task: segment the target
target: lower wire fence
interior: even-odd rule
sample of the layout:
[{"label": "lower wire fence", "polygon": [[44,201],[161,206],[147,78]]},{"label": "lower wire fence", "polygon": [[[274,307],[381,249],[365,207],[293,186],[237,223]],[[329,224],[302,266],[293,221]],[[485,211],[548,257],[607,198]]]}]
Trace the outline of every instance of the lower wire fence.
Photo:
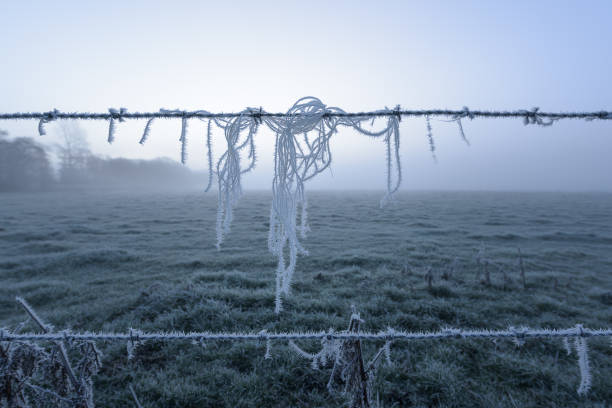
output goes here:
[{"label": "lower wire fence", "polygon": [[[287,342],[291,349],[303,358],[310,360],[313,369],[318,369],[331,362],[332,368],[327,387],[331,393],[338,393],[347,399],[351,407],[379,407],[373,387],[378,365],[383,355],[388,364],[392,364],[391,353],[391,343],[401,341],[460,339],[507,339],[520,346],[530,339],[543,338],[560,338],[568,355],[576,352],[581,379],[577,391],[580,396],[587,394],[592,383],[588,344],[588,339],[596,337],[612,337],[612,328],[586,328],[579,324],[565,329],[534,329],[526,327],[512,327],[502,330],[445,328],[437,331],[408,331],[389,328],[379,332],[361,331],[360,327],[363,321],[354,309],[347,329],[338,331],[270,332],[263,330],[256,332],[145,332],[132,328],[125,332],[74,332],[67,330],[57,331],[43,321],[24,299],[16,298],[18,302],[44,333],[20,333],[16,330],[0,329],[0,390],[0,407],[6,401],[10,407],[24,408],[50,406],[58,407],[93,408],[93,377],[102,366],[102,355],[96,345],[97,341],[105,342],[114,341],[126,342],[128,360],[133,358],[135,349],[147,341],[176,341],[187,340],[199,345],[206,341],[265,341],[266,347],[264,359],[271,358],[272,341]],[[383,345],[368,363],[364,359],[361,346],[362,341],[384,341]],[[320,340],[321,348],[317,353],[306,352],[293,341]],[[129,391],[137,407],[143,407],[130,384]],[[51,352],[37,344],[41,342],[51,342]],[[338,383],[344,384],[342,388],[337,388]],[[77,360],[76,364],[72,364],[71,358]],[[50,372],[57,373],[48,378]]]},{"label": "lower wire fence", "polygon": [[16,333],[0,329],[0,342],[15,341],[61,341],[65,340],[86,341],[130,341],[134,342],[151,340],[156,341],[189,340],[238,340],[242,341],[247,340],[263,341],[270,340],[358,340],[382,340],[387,341],[408,340],[430,340],[454,338],[464,339],[473,338],[501,338],[518,339],[541,338],[612,337],[612,329],[597,329],[585,328],[580,325],[565,329],[551,329],[511,328],[504,330],[477,330],[449,328],[430,332],[408,331],[389,329],[378,332],[338,332],[334,331],[302,332],[183,332],[179,331],[165,332],[143,332],[133,329],[127,332],[79,332],[62,331],[54,333]]}]

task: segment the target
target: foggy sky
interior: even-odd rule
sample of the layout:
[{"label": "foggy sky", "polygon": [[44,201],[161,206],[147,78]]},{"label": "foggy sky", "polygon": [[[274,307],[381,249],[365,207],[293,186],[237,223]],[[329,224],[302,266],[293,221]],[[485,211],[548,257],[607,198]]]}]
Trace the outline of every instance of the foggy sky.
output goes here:
[{"label": "foggy sky", "polygon": [[[261,106],[270,111],[285,111],[301,96],[316,96],[326,104],[350,111],[378,109],[399,104],[404,108],[532,109],[535,105],[546,111],[612,110],[612,57],[610,51],[612,5],[609,1],[417,2],[344,2],[306,1],[261,2],[139,1],[129,2],[27,1],[0,4],[0,111],[106,111],[110,107],[126,107],[131,111],[155,111],[161,108],[236,112],[248,106]],[[438,160],[436,165],[428,151],[425,119],[404,119],[401,123],[403,189],[504,190],[612,190],[612,121],[561,121],[548,128],[524,126],[520,120],[464,120],[463,125],[472,147],[463,145],[455,124],[432,120]],[[310,183],[307,188],[356,188],[383,189],[385,185],[384,144],[342,129],[334,138],[332,170]],[[94,153],[115,157],[146,158],[165,156],[179,159],[180,121],[155,121],[147,146],[138,145],[145,121],[118,123],[115,144],[106,145],[107,123],[81,122]],[[260,131],[256,139],[260,159],[255,173],[245,176],[244,188],[271,188],[272,134]],[[195,169],[205,168],[204,123],[191,120],[189,130],[189,165]],[[7,129],[13,137],[36,135],[36,121],[0,122],[0,129]],[[41,142],[51,144],[57,139],[56,125],[50,124]],[[217,157],[222,146],[214,144]]]}]

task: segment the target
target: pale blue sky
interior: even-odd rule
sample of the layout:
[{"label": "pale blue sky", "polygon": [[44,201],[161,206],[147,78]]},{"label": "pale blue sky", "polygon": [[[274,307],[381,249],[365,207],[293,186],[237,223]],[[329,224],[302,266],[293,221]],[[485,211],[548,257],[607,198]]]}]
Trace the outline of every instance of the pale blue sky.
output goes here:
[{"label": "pale blue sky", "polygon": [[[326,104],[349,110],[370,110],[398,104],[405,108],[425,108],[520,109],[538,106],[543,110],[612,110],[612,59],[609,47],[612,36],[612,1],[528,1],[348,2],[302,1],[298,2],[94,1],[5,1],[0,4],[0,96],[0,111],[103,110],[125,106],[131,111],[171,108],[234,111],[260,105],[271,111],[285,111],[298,97],[317,96]],[[424,119],[406,119],[401,123],[404,189],[601,190],[612,191],[612,122],[563,121],[548,128],[524,127],[519,120],[483,120],[463,122],[471,147],[462,144],[455,124],[432,121],[439,161],[434,164],[428,151]],[[339,132],[334,143],[333,177],[327,173],[311,183],[311,188],[385,188],[384,144],[347,132]],[[179,159],[180,121],[155,123],[148,145],[137,145],[144,121],[118,124],[115,144],[106,145],[106,123],[82,123],[94,152],[111,156],[150,158],[161,155]],[[271,185],[272,135],[264,132],[257,136],[260,161],[256,172],[245,179],[245,188],[267,188]],[[190,167],[204,167],[203,122],[190,124]],[[0,123],[14,135],[35,135],[37,122]],[[54,125],[49,125],[49,135],[38,140],[55,142]]]}]

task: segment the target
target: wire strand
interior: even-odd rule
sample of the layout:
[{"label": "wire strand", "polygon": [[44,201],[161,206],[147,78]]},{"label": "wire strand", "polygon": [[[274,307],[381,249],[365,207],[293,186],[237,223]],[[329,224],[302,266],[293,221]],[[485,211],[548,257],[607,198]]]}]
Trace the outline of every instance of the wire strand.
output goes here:
[{"label": "wire strand", "polygon": [[547,329],[511,328],[504,330],[493,330],[445,329],[430,332],[408,331],[403,331],[390,328],[384,331],[376,332],[327,332],[323,331],[315,332],[243,332],[183,332],[179,331],[167,332],[142,332],[132,329],[127,332],[95,332],[27,333],[19,334],[0,329],[0,342],[16,341],[91,340],[109,341],[113,340],[122,341],[135,341],[158,340],[162,341],[177,340],[297,340],[320,339],[336,339],[345,340],[349,339],[372,340],[418,340],[455,338],[459,339],[474,338],[535,338],[550,337],[554,338],[599,337],[612,337],[612,329],[593,329],[572,327],[567,329]]},{"label": "wire strand", "polygon": [[[442,116],[456,119],[466,117],[471,119],[478,118],[519,118],[528,119],[543,118],[556,120],[563,119],[612,120],[612,111],[576,112],[541,112],[537,109],[527,110],[502,111],[480,110],[468,110],[464,109],[460,110],[437,109],[425,110],[391,110],[352,112],[341,112],[331,111],[315,115],[325,117],[377,117],[402,116],[414,117],[425,116]],[[160,118],[164,119],[179,118],[208,118],[213,119],[226,118],[236,118],[242,116],[249,116],[258,120],[267,117],[302,117],[313,116],[308,113],[287,113],[258,111],[229,113],[213,113],[200,111],[190,112],[186,111],[134,112],[103,113],[81,112],[63,112],[55,110],[47,112],[28,112],[0,113],[0,120],[22,120],[35,119],[49,121],[61,119],[103,120],[118,119],[141,119]]]}]

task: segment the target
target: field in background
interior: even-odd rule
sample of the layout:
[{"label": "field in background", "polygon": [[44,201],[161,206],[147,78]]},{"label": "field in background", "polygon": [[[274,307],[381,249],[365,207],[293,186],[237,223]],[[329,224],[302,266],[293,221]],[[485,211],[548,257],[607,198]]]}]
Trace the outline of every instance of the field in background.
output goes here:
[{"label": "field in background", "polygon": [[[364,329],[375,331],[389,326],[409,330],[434,330],[447,326],[496,329],[517,326],[566,328],[579,323],[593,327],[612,327],[612,194],[512,193],[404,193],[388,209],[377,208],[382,193],[337,192],[309,194],[310,235],[304,242],[311,256],[299,258],[292,293],[281,316],[274,315],[275,258],[266,251],[270,194],[247,193],[236,210],[233,227],[220,252],[215,249],[216,196],[200,194],[2,194],[0,198],[0,325],[11,329],[27,318],[13,299],[17,295],[25,297],[45,320],[59,329],[119,331],[132,327],[147,330],[267,331],[345,328],[354,303],[365,322]],[[593,387],[586,399],[575,395],[580,379],[576,355],[567,356],[560,340],[534,340],[519,348],[509,341],[471,340],[399,342],[392,346],[393,366],[381,365],[377,384],[383,406],[587,406],[612,401],[612,349],[609,340],[589,340]],[[124,343],[99,344],[106,357],[95,386],[97,407],[122,407],[132,403],[126,384],[132,383],[144,406],[185,407],[260,407],[265,406],[338,407],[343,400],[327,393],[328,368],[316,370],[282,343],[273,343],[272,360],[264,360],[265,343],[209,342],[203,347],[175,341],[171,344],[149,343],[137,349],[134,360],[128,362]],[[481,284],[475,257],[482,244],[490,264],[491,285]],[[523,290],[518,271],[518,247],[524,255],[527,288]],[[369,358],[381,344],[365,343],[364,354]],[[434,278],[430,289],[424,277],[430,267]],[[318,350],[317,342],[303,342],[303,349]]]}]

